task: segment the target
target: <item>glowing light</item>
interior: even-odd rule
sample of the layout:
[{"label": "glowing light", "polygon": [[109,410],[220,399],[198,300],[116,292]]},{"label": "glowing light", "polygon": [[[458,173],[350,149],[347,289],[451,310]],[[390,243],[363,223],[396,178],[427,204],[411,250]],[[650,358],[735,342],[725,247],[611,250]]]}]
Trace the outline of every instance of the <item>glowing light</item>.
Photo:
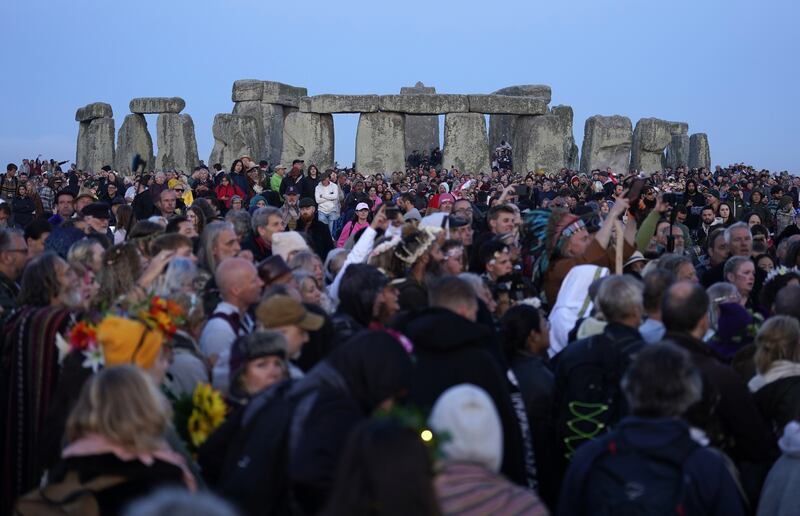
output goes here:
[{"label": "glowing light", "polygon": [[421,439],[426,442],[430,442],[433,438],[433,435],[431,431],[426,429],[427,430],[423,430],[420,434]]}]

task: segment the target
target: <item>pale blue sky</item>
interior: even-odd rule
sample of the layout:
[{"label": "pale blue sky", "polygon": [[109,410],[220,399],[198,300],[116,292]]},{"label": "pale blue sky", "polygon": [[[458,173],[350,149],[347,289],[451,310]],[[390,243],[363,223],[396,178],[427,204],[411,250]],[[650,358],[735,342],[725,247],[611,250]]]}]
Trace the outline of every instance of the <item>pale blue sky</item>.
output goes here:
[{"label": "pale blue sky", "polygon": [[[182,96],[195,122],[200,157],[207,161],[212,145],[211,126],[215,113],[232,111],[231,84],[241,77],[274,80],[307,87],[310,93],[393,93],[420,80],[444,93],[485,93],[509,85],[542,83],[552,85],[553,104],[570,104],[575,110],[575,138],[580,147],[585,119],[594,114],[623,114],[633,120],[650,116],[689,123],[690,132],[707,132],[715,165],[741,161],[772,170],[787,169],[800,175],[800,88],[798,24],[800,9],[793,1],[692,1],[650,2],[630,0],[455,2],[428,1],[376,2],[337,1],[277,2],[250,0],[188,1],[2,0],[0,10],[3,29],[0,47],[0,159],[3,163],[37,155],[74,160],[78,125],[74,120],[75,109],[90,102],[105,101],[113,106],[117,130],[127,112],[129,99],[141,96]],[[356,116],[336,116],[336,160],[349,164],[354,156]],[[155,141],[154,117],[150,117],[150,129]]]}]

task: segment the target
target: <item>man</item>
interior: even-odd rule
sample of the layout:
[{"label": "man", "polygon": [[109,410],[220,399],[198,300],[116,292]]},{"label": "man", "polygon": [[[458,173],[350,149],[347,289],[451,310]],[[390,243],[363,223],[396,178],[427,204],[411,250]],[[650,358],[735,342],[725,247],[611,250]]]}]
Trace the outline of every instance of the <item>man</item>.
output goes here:
[{"label": "man", "polygon": [[216,270],[219,263],[226,258],[236,257],[241,250],[241,246],[232,223],[221,221],[215,221],[206,225],[201,236],[200,248],[198,252],[198,259],[200,268],[213,275]]},{"label": "man", "polygon": [[572,343],[559,353],[556,363],[554,394],[554,406],[556,410],[556,432],[559,457],[571,457],[580,446],[613,427],[628,411],[620,389],[620,381],[634,354],[642,349],[644,342],[638,330],[644,310],[641,283],[633,277],[625,275],[616,275],[607,277],[601,285],[596,298],[596,302],[607,323],[602,333]]},{"label": "man", "polygon": [[702,340],[709,327],[708,309],[710,301],[704,289],[695,282],[682,281],[669,288],[662,302],[662,319],[667,329],[666,338],[689,352],[693,363],[700,371],[703,379],[703,396],[686,414],[690,424],[704,431],[711,445],[721,449],[741,468],[744,464],[757,465],[756,469],[742,470],[743,478],[750,481],[744,487],[750,496],[756,496],[768,468],[777,455],[774,441],[745,384],[734,370],[720,361],[710,347]]},{"label": "man", "polygon": [[482,233],[475,238],[470,261],[470,271],[478,273],[482,272],[482,266],[479,255],[482,245],[496,236],[501,234],[514,232],[514,220],[517,213],[514,209],[507,205],[501,204],[491,208],[487,214],[488,230]]},{"label": "man", "polygon": [[480,260],[484,267],[482,272],[482,276],[489,287],[496,301],[501,291],[507,293],[511,287],[507,277],[513,272],[513,265],[509,247],[504,243],[498,239],[492,239],[483,244],[480,253]]},{"label": "man", "polygon": [[81,215],[86,223],[88,224],[90,231],[113,238],[109,230],[109,222],[111,215],[108,205],[101,202],[94,202],[84,207],[81,212]]},{"label": "man", "polygon": [[154,176],[154,181],[149,187],[153,200],[157,200],[159,196],[162,191],[168,188],[166,181],[166,174],[163,172],[157,172]]},{"label": "man", "polygon": [[154,197],[155,193],[151,190],[152,180],[151,176],[144,174],[137,186],[137,192],[132,203],[132,207],[137,220],[144,220],[152,216],[155,212]]},{"label": "man", "polygon": [[175,257],[185,258],[196,264],[197,259],[193,252],[193,241],[188,237],[182,234],[175,232],[168,232],[155,238],[150,245],[150,251],[153,257],[162,251],[172,251]]},{"label": "man", "polygon": [[222,260],[216,270],[214,278],[220,292],[221,302],[217,305],[204,328],[199,341],[200,349],[212,365],[212,383],[215,388],[227,393],[230,368],[230,350],[236,338],[249,334],[254,330],[254,324],[248,312],[251,306],[259,301],[263,284],[254,265],[245,259],[233,257]]},{"label": "man", "polygon": [[52,226],[46,220],[40,219],[35,219],[25,227],[24,236],[28,250],[28,259],[31,259],[43,253],[45,249],[45,242],[52,231]]},{"label": "man", "polygon": [[282,196],[280,196],[280,188],[286,172],[286,167],[282,165],[276,165],[274,172],[270,179],[270,189],[274,192],[279,195],[280,200],[282,201]]},{"label": "man", "polygon": [[412,209],[416,209],[413,200],[413,196],[408,193],[402,193],[397,199],[396,203],[398,207],[402,212],[404,214],[408,213]]},{"label": "man", "polygon": [[10,204],[16,197],[19,184],[19,180],[16,176],[17,171],[17,167],[14,163],[10,163],[7,165],[6,174],[0,180],[0,199]]},{"label": "man", "polygon": [[[307,188],[303,173],[304,165],[304,160],[300,159],[295,159],[292,163],[292,167],[282,181],[280,188],[280,193],[285,196],[286,195],[286,191],[290,186],[295,188],[299,196],[302,195]],[[314,193],[312,191],[310,196],[313,197]]]},{"label": "man", "polygon": [[18,230],[12,229],[0,230],[0,321],[5,321],[17,307],[17,297],[19,293],[19,287],[17,282],[21,275],[26,263],[29,251],[24,237]]},{"label": "man", "polygon": [[287,342],[287,357],[290,361],[289,365],[290,378],[299,379],[303,377],[303,372],[295,365],[291,361],[296,360],[300,357],[303,345],[309,341],[309,331],[319,331],[325,321],[324,317],[310,312],[298,301],[288,295],[275,295],[266,299],[259,304],[256,310],[256,316],[260,324],[266,328],[283,334]]},{"label": "man", "polygon": [[649,344],[654,344],[661,341],[666,331],[666,329],[661,319],[661,301],[666,291],[676,280],[675,274],[668,270],[656,268],[648,272],[643,278],[644,289],[643,292],[643,304],[647,319],[639,326],[639,331],[642,336],[644,341]]},{"label": "man", "polygon": [[256,264],[273,255],[272,254],[272,236],[276,233],[284,231],[285,227],[281,211],[277,208],[269,206],[255,210],[251,218],[251,223],[252,233],[241,242],[242,248],[252,251]]},{"label": "man", "polygon": [[456,276],[464,272],[464,246],[461,240],[456,239],[452,239],[444,242],[441,248],[442,256],[443,254],[442,269],[443,275]]},{"label": "man", "polygon": [[680,514],[702,514],[722,516],[747,514],[737,482],[723,457],[693,440],[689,425],[682,418],[686,409],[701,398],[702,386],[700,375],[686,352],[669,343],[645,347],[634,359],[623,380],[622,388],[631,412],[607,435],[580,448],[571,462],[565,478],[559,503],[559,515],[579,516],[599,512],[607,514],[669,512]]},{"label": "man", "polygon": [[410,401],[423,410],[430,410],[436,400],[444,391],[458,384],[469,383],[484,389],[495,404],[503,425],[503,456],[501,470],[504,475],[516,484],[525,485],[528,480],[524,455],[525,444],[518,419],[513,408],[504,370],[492,350],[492,333],[486,326],[477,323],[478,311],[478,300],[472,287],[462,279],[455,277],[444,277],[430,289],[430,307],[414,314],[400,330],[414,343],[416,362],[415,373],[409,397]]},{"label": "man", "polygon": [[701,223],[694,233],[693,237],[694,243],[702,249],[705,250],[709,235],[713,232],[716,227],[720,226],[722,222],[721,219],[716,218],[713,208],[710,206],[706,206],[702,208],[701,215]]},{"label": "man", "polygon": [[169,219],[164,233],[177,233],[185,236],[189,238],[196,238],[198,235],[195,225],[186,217],[182,215],[177,215]]},{"label": "man", "polygon": [[303,198],[299,203],[300,216],[297,225],[297,231],[305,233],[310,241],[315,252],[324,262],[330,250],[334,248],[334,244],[331,236],[330,229],[327,223],[320,220],[315,216],[316,208],[314,201],[309,198]]},{"label": "man", "polygon": [[177,195],[174,189],[166,188],[160,192],[156,205],[159,214],[167,219],[172,217],[177,214]]},{"label": "man", "polygon": [[293,185],[288,187],[283,191],[285,201],[281,209],[281,213],[284,226],[293,231],[297,226],[297,222],[300,216],[300,209],[299,204],[300,194],[300,190]]},{"label": "man", "polygon": [[322,174],[321,182],[315,187],[315,199],[318,206],[318,217],[321,222],[327,225],[329,229],[329,233],[332,233],[335,224],[340,214],[339,198],[341,194],[338,185],[330,181],[330,175],[331,171],[328,170]]},{"label": "man", "polygon": [[700,279],[703,286],[707,288],[717,282],[724,281],[723,276],[723,272],[725,261],[729,258],[730,254],[728,244],[726,237],[726,230],[722,228],[718,228],[713,231],[707,240],[707,256],[703,258],[697,268],[697,274]]},{"label": "man", "polygon": [[69,190],[62,190],[57,193],[55,201],[56,203],[55,209],[56,213],[47,220],[52,226],[60,226],[63,222],[72,218],[75,212],[74,206],[75,196],[73,192]]}]

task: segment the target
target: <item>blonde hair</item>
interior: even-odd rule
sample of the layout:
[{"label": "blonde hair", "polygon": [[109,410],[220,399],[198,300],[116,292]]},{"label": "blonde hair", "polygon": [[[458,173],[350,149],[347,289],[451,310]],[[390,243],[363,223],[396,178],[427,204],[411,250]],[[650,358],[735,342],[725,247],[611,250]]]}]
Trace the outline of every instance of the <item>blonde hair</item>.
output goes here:
[{"label": "blonde hair", "polygon": [[761,374],[766,373],[771,367],[773,363],[779,360],[786,360],[794,362],[800,362],[800,324],[795,318],[784,315],[777,315],[768,319],[761,328],[756,337],[755,342],[757,347],[754,359],[757,371]]},{"label": "blonde hair", "polygon": [[169,404],[146,373],[137,367],[129,364],[105,369],[87,381],[76,404],[67,421],[66,432],[68,440],[72,442],[93,433],[101,435],[112,442],[125,448],[140,453],[153,452],[159,448],[172,416]]}]

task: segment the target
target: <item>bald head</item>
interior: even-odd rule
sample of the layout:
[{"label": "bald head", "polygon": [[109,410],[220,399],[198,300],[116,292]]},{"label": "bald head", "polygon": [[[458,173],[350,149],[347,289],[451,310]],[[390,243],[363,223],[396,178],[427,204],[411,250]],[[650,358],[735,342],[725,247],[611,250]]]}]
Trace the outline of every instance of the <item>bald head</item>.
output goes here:
[{"label": "bald head", "polygon": [[237,257],[224,259],[218,266],[215,273],[215,280],[219,289],[221,297],[224,301],[237,306],[240,310],[244,310],[259,300],[263,286],[263,281],[259,278],[256,267],[248,260]]},{"label": "bald head", "polygon": [[708,321],[707,316],[709,301],[708,295],[699,284],[688,281],[680,281],[671,286],[667,291],[662,302],[662,321],[669,332],[688,333],[697,337],[698,332],[702,336],[707,328]]}]

